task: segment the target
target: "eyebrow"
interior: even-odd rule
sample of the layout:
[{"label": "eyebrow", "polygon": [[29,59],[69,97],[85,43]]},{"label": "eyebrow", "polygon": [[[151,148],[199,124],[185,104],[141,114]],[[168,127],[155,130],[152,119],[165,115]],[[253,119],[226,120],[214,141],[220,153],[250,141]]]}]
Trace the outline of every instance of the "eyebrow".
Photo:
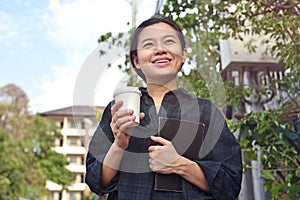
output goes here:
[{"label": "eyebrow", "polygon": [[148,41],[154,40],[151,38],[147,38],[143,40],[142,39],[141,44],[142,44]]},{"label": "eyebrow", "polygon": [[[150,38],[147,38],[143,40],[142,39],[141,44],[142,44],[148,41],[152,41],[154,39]],[[171,38],[178,39],[173,35],[167,35],[163,36],[164,39],[168,37],[173,37]]]}]

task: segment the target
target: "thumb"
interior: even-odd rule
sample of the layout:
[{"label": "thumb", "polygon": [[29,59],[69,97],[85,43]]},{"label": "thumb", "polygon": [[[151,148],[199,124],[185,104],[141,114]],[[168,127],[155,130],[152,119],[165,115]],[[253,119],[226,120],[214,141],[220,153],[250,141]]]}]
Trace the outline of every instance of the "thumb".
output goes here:
[{"label": "thumb", "polygon": [[143,119],[145,117],[145,113],[141,112],[140,115],[140,119]]},{"label": "thumb", "polygon": [[158,136],[151,136],[152,141],[153,141],[160,144],[164,146],[165,145],[169,144],[170,142],[170,141]]}]

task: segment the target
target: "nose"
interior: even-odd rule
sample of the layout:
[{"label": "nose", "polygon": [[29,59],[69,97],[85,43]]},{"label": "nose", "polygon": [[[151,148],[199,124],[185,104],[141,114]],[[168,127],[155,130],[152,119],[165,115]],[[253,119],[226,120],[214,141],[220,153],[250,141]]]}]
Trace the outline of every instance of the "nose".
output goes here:
[{"label": "nose", "polygon": [[162,54],[167,52],[167,50],[163,45],[159,43],[159,45],[158,43],[155,47],[155,54]]}]

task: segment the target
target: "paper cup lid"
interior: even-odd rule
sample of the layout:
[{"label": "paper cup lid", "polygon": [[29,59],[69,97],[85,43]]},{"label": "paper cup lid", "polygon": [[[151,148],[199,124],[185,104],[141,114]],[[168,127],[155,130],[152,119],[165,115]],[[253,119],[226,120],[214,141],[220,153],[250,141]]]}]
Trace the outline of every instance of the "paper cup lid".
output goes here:
[{"label": "paper cup lid", "polygon": [[119,94],[121,93],[130,92],[134,92],[140,95],[140,96],[142,95],[139,89],[137,88],[139,87],[135,87],[129,86],[128,87],[124,87],[116,89],[113,95],[113,97],[114,97]]}]

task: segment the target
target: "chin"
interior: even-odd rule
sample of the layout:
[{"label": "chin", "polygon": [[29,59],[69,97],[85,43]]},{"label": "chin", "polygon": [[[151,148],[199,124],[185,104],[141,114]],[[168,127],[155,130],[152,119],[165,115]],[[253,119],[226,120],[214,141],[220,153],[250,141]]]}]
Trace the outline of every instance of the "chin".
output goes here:
[{"label": "chin", "polygon": [[147,84],[154,84],[165,85],[171,82],[172,81],[176,80],[177,76],[177,73],[175,74],[161,75],[161,74],[154,77],[151,77],[147,78]]}]

